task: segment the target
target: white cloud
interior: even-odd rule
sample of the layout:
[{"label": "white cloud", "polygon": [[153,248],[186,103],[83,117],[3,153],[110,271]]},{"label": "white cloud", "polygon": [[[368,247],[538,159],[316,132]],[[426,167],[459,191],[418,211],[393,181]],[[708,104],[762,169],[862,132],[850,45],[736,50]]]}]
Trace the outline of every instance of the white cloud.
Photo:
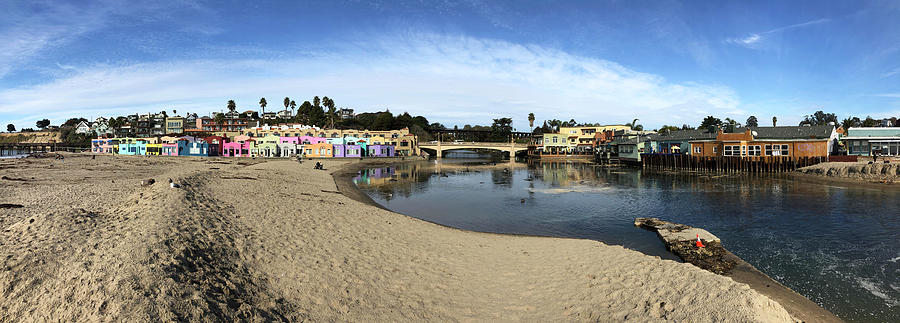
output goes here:
[{"label": "white cloud", "polygon": [[761,41],[765,40],[765,36],[776,33],[780,33],[792,29],[810,26],[830,22],[830,19],[824,18],[801,23],[785,26],[769,30],[757,33],[752,33],[746,36],[726,39],[726,42],[736,44],[753,49],[759,49]]},{"label": "white cloud", "polygon": [[[170,13],[188,10],[208,12],[207,9],[192,1],[140,2],[128,2],[117,0],[102,0],[83,3],[71,4],[61,1],[41,1],[9,2],[0,4],[0,10],[4,15],[4,20],[0,20],[0,59],[0,79],[16,68],[28,67],[28,63],[34,58],[71,43],[81,37],[113,26],[151,21],[158,19],[167,19]],[[178,25],[184,25],[183,32],[213,34],[221,32],[220,28],[213,26],[196,27],[189,22],[178,21]],[[120,18],[131,16],[126,21]]]},{"label": "white cloud", "polygon": [[445,124],[489,123],[491,118],[511,116],[520,130],[527,128],[526,115],[533,111],[539,120],[572,118],[584,122],[622,123],[638,117],[648,129],[663,124],[695,123],[707,114],[735,117],[745,114],[734,91],[727,87],[692,83],[672,83],[657,75],[635,71],[609,61],[571,55],[554,49],[474,38],[416,34],[343,45],[330,53],[304,58],[273,60],[207,60],[148,63],[121,66],[101,65],[76,67],[76,74],[40,85],[0,90],[0,119],[14,120],[33,115],[60,115],[52,122],[58,123],[68,116],[108,115],[113,113],[158,111],[162,109],[206,113],[223,109],[228,98],[237,100],[240,109],[255,108],[261,95],[276,103],[285,96],[310,98],[314,95],[328,95],[339,105],[364,110],[390,108],[392,112],[408,111]]}]

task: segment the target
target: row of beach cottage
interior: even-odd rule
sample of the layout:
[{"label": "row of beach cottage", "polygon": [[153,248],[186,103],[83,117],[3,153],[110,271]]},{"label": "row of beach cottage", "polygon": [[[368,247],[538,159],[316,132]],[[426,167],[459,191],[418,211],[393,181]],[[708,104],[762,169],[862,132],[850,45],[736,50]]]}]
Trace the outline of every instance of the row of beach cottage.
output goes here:
[{"label": "row of beach cottage", "polygon": [[203,137],[185,136],[165,136],[141,138],[99,138],[92,140],[92,152],[97,153],[128,155],[189,156],[256,157],[299,157],[322,158],[359,157],[389,157],[418,155],[415,135],[408,133],[408,129],[385,131],[347,130],[324,130],[314,127],[295,125],[269,126],[251,128],[233,136],[223,133]]}]

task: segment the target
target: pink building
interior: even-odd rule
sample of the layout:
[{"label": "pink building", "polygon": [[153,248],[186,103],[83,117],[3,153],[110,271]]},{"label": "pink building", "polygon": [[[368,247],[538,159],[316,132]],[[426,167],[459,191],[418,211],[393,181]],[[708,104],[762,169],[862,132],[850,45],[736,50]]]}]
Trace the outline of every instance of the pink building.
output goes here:
[{"label": "pink building", "polygon": [[314,144],[323,143],[327,142],[327,139],[323,137],[304,136],[300,136],[302,137],[299,137],[300,143],[298,144],[309,145]]},{"label": "pink building", "polygon": [[280,137],[280,143],[300,144],[300,137]]}]

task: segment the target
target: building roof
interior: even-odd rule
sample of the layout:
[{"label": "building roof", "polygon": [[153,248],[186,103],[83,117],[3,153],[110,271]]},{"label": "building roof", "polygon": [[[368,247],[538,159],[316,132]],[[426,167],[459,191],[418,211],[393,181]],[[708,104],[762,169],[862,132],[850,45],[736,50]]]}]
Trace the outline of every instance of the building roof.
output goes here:
[{"label": "building roof", "polygon": [[[809,139],[813,138],[820,139],[825,139],[830,138],[835,128],[833,125],[822,125],[820,126],[792,126],[770,127],[750,127],[751,130],[757,132],[753,139]],[[739,128],[734,131],[737,132],[742,132],[746,130],[746,128]]]},{"label": "building roof", "polygon": [[686,141],[690,140],[711,139],[715,139],[717,134],[714,132],[709,132],[706,130],[674,130],[664,134],[659,134],[651,135],[648,140],[659,141]]}]

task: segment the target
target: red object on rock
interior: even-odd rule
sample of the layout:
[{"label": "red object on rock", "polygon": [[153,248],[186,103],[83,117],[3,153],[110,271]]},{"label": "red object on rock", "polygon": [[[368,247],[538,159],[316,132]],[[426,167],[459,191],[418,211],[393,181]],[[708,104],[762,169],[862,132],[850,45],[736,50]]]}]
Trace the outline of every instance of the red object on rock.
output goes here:
[{"label": "red object on rock", "polygon": [[699,234],[697,234],[697,238],[696,245],[698,248],[701,248],[705,247],[701,241],[699,237]]}]

